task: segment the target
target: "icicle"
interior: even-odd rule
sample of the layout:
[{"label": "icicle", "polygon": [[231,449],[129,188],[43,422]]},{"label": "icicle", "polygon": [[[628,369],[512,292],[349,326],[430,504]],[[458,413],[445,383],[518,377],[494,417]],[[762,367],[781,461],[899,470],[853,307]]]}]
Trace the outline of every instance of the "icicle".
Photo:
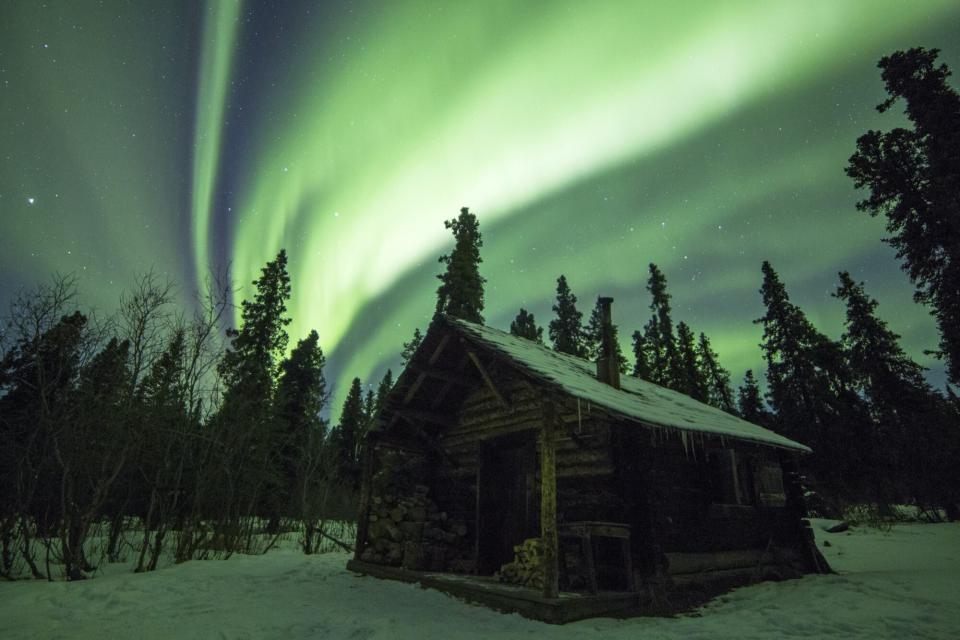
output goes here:
[{"label": "icicle", "polygon": [[688,440],[686,431],[681,431],[680,433],[682,444],[685,454],[685,455],[689,460]]}]

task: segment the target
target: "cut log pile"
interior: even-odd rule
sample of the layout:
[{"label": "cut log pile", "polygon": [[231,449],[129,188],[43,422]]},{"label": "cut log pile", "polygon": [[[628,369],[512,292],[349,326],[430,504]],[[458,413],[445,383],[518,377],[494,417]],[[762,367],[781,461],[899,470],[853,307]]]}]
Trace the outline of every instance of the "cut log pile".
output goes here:
[{"label": "cut log pile", "polygon": [[514,546],[515,555],[514,560],[502,566],[494,576],[501,582],[516,584],[538,589],[542,589],[544,581],[543,552],[543,544],[540,538],[526,539],[522,544]]},{"label": "cut log pile", "polygon": [[390,493],[372,498],[372,506],[369,517],[368,544],[361,557],[363,561],[394,566],[415,570],[448,571],[471,573],[476,569],[473,562],[467,559],[469,555],[468,528],[464,522],[450,519],[447,513],[439,510],[428,496],[428,488],[423,485],[415,485],[411,496],[403,497]]}]

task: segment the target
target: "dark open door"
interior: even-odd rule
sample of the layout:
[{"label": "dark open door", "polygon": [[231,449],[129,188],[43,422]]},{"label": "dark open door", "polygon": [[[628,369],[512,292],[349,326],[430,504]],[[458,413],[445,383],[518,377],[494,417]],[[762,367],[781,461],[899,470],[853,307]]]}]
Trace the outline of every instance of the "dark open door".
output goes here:
[{"label": "dark open door", "polygon": [[489,444],[483,451],[481,456],[478,483],[478,573],[489,576],[514,557],[513,547],[527,538],[537,536],[536,520],[535,447],[532,437],[519,441],[508,441]]}]

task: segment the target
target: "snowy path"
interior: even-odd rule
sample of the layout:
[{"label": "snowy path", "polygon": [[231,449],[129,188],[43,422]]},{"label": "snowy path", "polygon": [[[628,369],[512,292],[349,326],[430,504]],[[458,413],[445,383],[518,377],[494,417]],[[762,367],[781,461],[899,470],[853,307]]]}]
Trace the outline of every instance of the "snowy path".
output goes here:
[{"label": "snowy path", "polygon": [[643,618],[628,620],[594,619],[557,627],[490,611],[417,586],[354,576],[344,569],[345,554],[306,557],[292,550],[277,550],[265,556],[238,556],[226,561],[192,562],[147,574],[131,574],[125,566],[113,566],[106,574],[81,583],[16,582],[0,584],[0,638],[287,638],[397,638],[566,638],[575,639],[666,638],[704,639],[729,638],[960,638],[960,524],[937,525],[899,525],[890,533],[859,529],[847,534],[817,534],[833,544],[824,553],[840,574],[752,586],[723,596],[695,615],[671,619]]}]

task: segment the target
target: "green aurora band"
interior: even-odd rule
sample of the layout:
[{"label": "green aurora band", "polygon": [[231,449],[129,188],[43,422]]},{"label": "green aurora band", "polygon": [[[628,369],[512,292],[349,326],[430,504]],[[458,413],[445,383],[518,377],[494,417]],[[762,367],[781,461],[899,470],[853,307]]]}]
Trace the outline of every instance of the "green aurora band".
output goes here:
[{"label": "green aurora band", "polygon": [[131,273],[154,265],[190,288],[221,260],[228,259],[242,298],[262,265],[284,246],[289,254],[293,289],[291,343],[317,328],[335,386],[335,413],[352,376],[371,382],[398,361],[401,343],[430,322],[440,254],[451,244],[442,222],[467,205],[481,217],[488,323],[504,329],[521,305],[547,325],[556,277],[565,272],[587,313],[596,294],[615,295],[614,315],[624,340],[647,319],[646,264],[656,261],[668,276],[676,317],[707,333],[737,383],[745,368],[763,369],[758,348],[760,261],[770,259],[810,318],[833,338],[839,336],[844,308],[829,297],[838,269],[849,269],[881,301],[880,311],[923,364],[943,368],[921,352],[937,343],[928,311],[910,302],[911,287],[882,239],[883,223],[853,211],[857,197],[842,170],[858,135],[869,128],[889,129],[902,121],[872,109],[884,97],[875,61],[884,53],[910,46],[942,47],[945,62],[960,69],[956,33],[960,10],[952,0],[913,2],[886,0],[723,2],[405,2],[288,8],[276,41],[264,49],[252,2],[213,0],[207,3],[95,9],[83,3],[22,4],[1,10],[0,81],[3,92],[0,183],[0,294],[57,270],[87,273],[84,292],[98,308],[111,308]]},{"label": "green aurora band", "polygon": [[210,214],[217,174],[221,141],[221,136],[227,93],[241,7],[239,0],[208,1],[204,20],[202,49],[198,79],[194,150],[192,202],[191,216],[194,248],[194,260],[197,265],[211,265],[208,251],[210,240],[209,236]]},{"label": "green aurora band", "polygon": [[[336,349],[367,303],[388,291],[406,271],[442,253],[449,239],[441,223],[466,204],[480,215],[483,229],[571,185],[689,138],[752,103],[768,99],[840,63],[838,52],[864,50],[930,22],[951,3],[925,4],[923,10],[908,14],[902,2],[828,3],[564,3],[544,11],[519,2],[470,3],[430,12],[425,2],[393,5],[351,38],[345,57],[328,63],[324,49],[293,59],[287,117],[279,118],[248,168],[248,191],[241,193],[232,260],[240,279],[248,282],[281,245],[290,249],[294,289],[292,335],[317,327],[326,349]],[[840,171],[858,130],[853,127],[845,136],[818,141],[803,160],[759,167],[760,176],[732,172],[730,184],[695,184],[656,206],[656,215],[681,227],[675,231],[639,222],[654,209],[641,200],[624,203],[636,216],[634,237],[617,243],[604,233],[563,261],[545,251],[563,231],[544,228],[512,248],[502,235],[487,238],[485,253],[490,317],[503,325],[522,303],[537,308],[546,323],[553,280],[565,271],[586,304],[604,287],[630,291],[641,299],[645,262],[656,261],[672,276],[683,258],[667,250],[676,245],[703,259],[716,238],[709,232],[729,218],[739,204],[826,180]],[[435,281],[428,277],[405,289],[410,302],[393,308],[376,331],[349,345],[352,356],[340,365],[346,374],[369,380],[417,325],[426,325]],[[711,336],[735,375],[758,362],[758,336],[742,313],[733,328],[698,322]],[[877,227],[825,248],[802,272],[799,264],[785,272],[790,282],[818,272],[852,254],[877,248]],[[746,274],[716,273],[701,287],[715,296],[759,287],[758,260]],[[557,202],[556,219],[587,221],[594,213],[591,203]],[[766,240],[771,257],[791,255],[797,233],[785,228]],[[625,328],[639,326],[646,314],[625,316],[620,308],[617,316]],[[503,268],[510,259],[531,262],[521,274]],[[673,294],[684,301],[684,282],[673,279]],[[540,244],[540,260],[529,261],[530,247]],[[729,264],[727,255],[717,255],[709,264]],[[852,227],[868,224],[851,214]],[[828,325],[838,326],[839,308]]]}]

